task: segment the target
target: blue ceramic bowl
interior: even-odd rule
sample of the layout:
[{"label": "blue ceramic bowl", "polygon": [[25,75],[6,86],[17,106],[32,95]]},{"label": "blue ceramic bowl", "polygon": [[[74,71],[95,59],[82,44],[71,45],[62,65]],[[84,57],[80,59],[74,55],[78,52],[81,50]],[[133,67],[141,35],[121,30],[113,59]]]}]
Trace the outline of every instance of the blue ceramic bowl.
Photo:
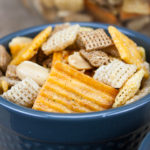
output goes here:
[{"label": "blue ceramic bowl", "polygon": [[148,133],[142,142],[138,150],[150,150],[150,133]]},{"label": "blue ceramic bowl", "polygon": [[[147,96],[136,102],[129,105],[114,109],[98,112],[89,113],[81,114],[59,114],[49,113],[37,111],[30,109],[21,107],[1,98],[0,99],[0,149],[3,150],[92,150],[135,150],[145,135],[149,131],[150,115],[150,95]],[[26,36],[33,37],[48,25],[44,25],[27,29],[11,34],[1,39],[0,40],[0,44],[7,46],[9,41],[14,37],[19,36]],[[144,46],[147,51],[147,58],[150,58],[150,39],[147,37],[138,33],[122,28],[118,27],[119,30],[127,35],[140,45]],[[102,28],[107,30],[108,25],[104,24],[92,23],[78,23],[82,26],[86,26],[94,28]],[[56,24],[52,24],[53,28]]]}]

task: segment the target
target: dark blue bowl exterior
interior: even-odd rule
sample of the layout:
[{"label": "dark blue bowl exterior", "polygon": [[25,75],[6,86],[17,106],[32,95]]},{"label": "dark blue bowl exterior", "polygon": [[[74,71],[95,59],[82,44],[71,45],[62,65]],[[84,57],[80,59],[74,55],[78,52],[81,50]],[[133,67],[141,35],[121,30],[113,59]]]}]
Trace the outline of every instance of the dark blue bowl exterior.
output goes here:
[{"label": "dark blue bowl exterior", "polygon": [[[118,108],[104,111],[84,114],[55,114],[51,113],[41,112],[18,106],[1,98],[0,99],[0,149],[7,150],[26,150],[30,149],[35,150],[68,149],[79,149],[100,149],[105,150],[132,149],[138,146],[138,144],[149,129],[150,115],[150,94],[142,99],[132,104]],[[146,50],[147,54],[147,58],[150,58],[150,39],[147,37],[138,33],[122,28],[118,27],[119,30],[127,35],[133,39],[139,45],[144,46]],[[19,36],[28,36],[33,37],[48,25],[44,25],[42,26],[34,27],[17,32],[0,39],[0,44],[7,46],[9,41],[14,37]],[[102,28],[107,29],[108,25],[95,23],[78,23],[82,26],[87,26],[95,28]],[[15,145],[11,145],[13,144],[8,141],[13,141]]]},{"label": "dark blue bowl exterior", "polygon": [[141,144],[138,150],[150,150],[150,132],[149,132],[144,139]]}]

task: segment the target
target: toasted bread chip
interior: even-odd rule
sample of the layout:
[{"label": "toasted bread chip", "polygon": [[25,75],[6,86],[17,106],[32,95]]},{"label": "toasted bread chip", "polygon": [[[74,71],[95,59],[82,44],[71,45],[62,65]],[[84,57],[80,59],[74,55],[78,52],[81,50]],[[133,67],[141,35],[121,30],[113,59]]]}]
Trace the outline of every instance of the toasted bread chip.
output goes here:
[{"label": "toasted bread chip", "polygon": [[69,65],[73,67],[78,70],[87,70],[92,69],[91,65],[81,56],[79,52],[74,52],[74,54],[73,54],[68,57],[68,61]]},{"label": "toasted bread chip", "polygon": [[111,86],[115,88],[119,88],[122,87],[123,84],[127,81],[129,77],[133,75],[136,71],[137,67],[134,65],[126,64],[123,62],[119,60],[115,59],[115,60],[108,64],[109,65],[104,65],[98,68],[95,73],[94,78],[95,79],[106,84]]},{"label": "toasted bread chip", "polygon": [[63,30],[56,33],[48,39],[48,41],[43,44],[42,48],[43,52],[47,55],[51,54],[52,52],[61,51],[63,50],[74,43],[75,41],[80,28],[79,25],[75,25],[71,26]]},{"label": "toasted bread chip", "polygon": [[[88,76],[83,74],[67,65],[58,61],[55,64],[52,68],[50,75],[45,83],[42,88],[34,104],[33,109],[45,111],[51,111],[51,109],[55,112],[71,113],[82,112],[98,111],[106,109],[111,107],[116,95],[118,92],[117,90],[113,88],[102,83],[96,81],[92,78]],[[41,107],[44,106],[49,108],[46,109],[42,109]]]},{"label": "toasted bread chip", "polygon": [[136,93],[138,92],[141,85],[141,82],[144,76],[144,70],[142,69],[137,72],[129,79],[127,81],[124,85],[119,91],[118,95],[116,96],[115,103],[113,105],[114,108],[117,107],[124,105],[128,100],[135,96]]},{"label": "toasted bread chip", "polygon": [[14,65],[8,65],[7,68],[6,73],[6,77],[10,78],[17,79],[18,77],[16,73],[16,67],[18,66]]},{"label": "toasted bread chip", "polygon": [[15,57],[18,53],[18,52],[27,47],[32,43],[32,38],[24,37],[17,37],[13,38],[9,44],[10,51],[13,57]]},{"label": "toasted bread chip", "polygon": [[22,80],[28,77],[29,78],[30,78],[40,85],[42,86],[46,80],[49,74],[49,70],[37,64],[30,61],[25,61],[23,62],[17,66],[16,71],[18,77]]},{"label": "toasted bread chip", "polygon": [[110,60],[107,54],[101,51],[92,51],[88,52],[85,50],[80,50],[81,55],[87,60],[88,60],[88,61],[92,66],[97,67],[104,65],[107,65],[108,64]]},{"label": "toasted bread chip", "polygon": [[11,88],[11,89],[4,93],[3,93],[2,97],[10,101],[20,105],[23,106],[27,107],[31,107],[33,105],[34,101],[36,98],[40,88],[39,88],[38,84],[31,79],[29,78],[27,78],[21,81],[17,84]]},{"label": "toasted bread chip", "polygon": [[150,93],[150,78],[144,82],[144,85],[141,90],[139,90],[135,96],[128,100],[125,104],[129,104],[134,102],[142,98]]},{"label": "toasted bread chip", "polygon": [[113,45],[112,41],[111,40],[108,36],[103,29],[96,29],[98,30],[90,31],[85,31],[79,32],[77,40],[79,47],[84,48],[88,51],[94,50],[98,50],[109,46]]},{"label": "toasted bread chip", "polygon": [[67,28],[71,26],[70,23],[66,23],[62,24],[56,25],[52,33],[52,35]]},{"label": "toasted bread chip", "polygon": [[10,64],[13,65],[17,65],[26,60],[30,60],[37,52],[38,50],[47,39],[50,35],[52,30],[52,27],[50,26],[48,27],[38,34],[33,40],[29,47],[22,50],[18,53],[16,57],[12,60]]},{"label": "toasted bread chip", "polygon": [[76,12],[83,10],[84,6],[84,0],[68,0],[70,1],[66,0],[54,0],[54,3],[56,7],[60,10],[67,10],[71,11]]},{"label": "toasted bread chip", "polygon": [[144,77],[145,75],[146,79],[149,75],[149,72],[148,71],[143,64],[145,62],[142,59],[142,58],[138,50],[138,47],[135,42],[130,39],[125,35],[118,30],[114,27],[113,26],[109,26],[108,31],[109,29],[109,33],[110,33],[113,40],[119,52],[121,59],[125,61],[127,63],[131,64],[135,64],[138,68],[139,69],[144,69],[145,73]]},{"label": "toasted bread chip", "polygon": [[11,57],[8,53],[6,49],[3,45],[0,45],[0,69],[5,72],[7,68],[7,66],[11,60]]},{"label": "toasted bread chip", "polygon": [[149,3],[148,1],[138,0],[124,0],[123,2],[122,11],[129,13],[135,13],[143,15],[149,15],[150,14],[150,10]]}]

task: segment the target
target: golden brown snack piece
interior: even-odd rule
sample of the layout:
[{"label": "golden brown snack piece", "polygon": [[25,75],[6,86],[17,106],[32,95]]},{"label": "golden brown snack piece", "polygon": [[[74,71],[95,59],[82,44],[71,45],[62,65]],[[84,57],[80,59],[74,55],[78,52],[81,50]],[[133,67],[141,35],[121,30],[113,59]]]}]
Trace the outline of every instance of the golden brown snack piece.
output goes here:
[{"label": "golden brown snack piece", "polygon": [[114,59],[112,62],[107,65],[104,65],[100,67],[95,71],[94,78],[95,79],[106,84],[111,86],[115,88],[121,88],[122,86],[130,77],[131,76],[136,72],[137,67],[134,65],[126,64],[123,62],[117,59]]},{"label": "golden brown snack piece", "polygon": [[61,51],[63,50],[74,43],[75,41],[80,28],[79,25],[75,25],[71,26],[63,30],[56,33],[48,39],[48,41],[43,44],[42,49],[45,54],[48,55],[52,53],[57,51]]},{"label": "golden brown snack piece", "polygon": [[134,102],[142,98],[150,93],[150,78],[144,82],[144,87],[143,85],[142,89],[139,90],[135,96],[128,100],[125,104],[129,104]]},{"label": "golden brown snack piece", "polygon": [[30,78],[40,85],[41,86],[43,85],[47,78],[49,74],[49,70],[37,64],[30,61],[25,61],[23,62],[17,66],[16,71],[18,77],[22,80],[28,77],[29,78]]},{"label": "golden brown snack piece", "polygon": [[8,83],[9,87],[16,85],[20,80],[19,79],[15,79],[4,76],[0,77],[0,82],[4,80],[5,81]]},{"label": "golden brown snack piece", "polygon": [[112,56],[115,57],[119,58],[120,56],[118,51],[116,47],[114,46],[116,45],[112,45],[112,46],[107,47],[101,50],[106,53],[107,53],[107,54]]},{"label": "golden brown snack piece", "polygon": [[18,66],[14,65],[8,65],[7,68],[6,73],[6,77],[10,78],[17,79],[18,77],[16,73],[16,67]]},{"label": "golden brown snack piece", "polygon": [[11,60],[11,57],[8,53],[6,49],[3,45],[0,45],[0,69],[5,72],[7,68],[7,66]]},{"label": "golden brown snack piece", "polygon": [[149,2],[145,0],[124,0],[123,2],[122,11],[129,13],[135,13],[145,15],[149,15],[150,13],[150,11]]},{"label": "golden brown snack piece", "polygon": [[48,27],[38,34],[33,40],[29,47],[22,50],[18,53],[16,57],[12,60],[10,64],[13,65],[17,65],[26,60],[30,60],[37,52],[42,45],[47,39],[50,35],[52,30],[52,28],[53,27],[49,26]]},{"label": "golden brown snack piece", "polygon": [[113,40],[113,41],[119,52],[119,54],[122,60],[124,60],[126,63],[131,64],[135,64],[139,70],[144,68],[145,74],[144,76],[147,78],[149,76],[149,72],[148,71],[143,64],[144,62],[138,50],[138,47],[136,43],[125,35],[118,30],[116,30],[118,29],[112,26],[109,26],[108,30]]},{"label": "golden brown snack piece", "polygon": [[9,87],[9,83],[5,80],[1,79],[0,82],[0,92],[2,93],[8,91]]},{"label": "golden brown snack piece", "polygon": [[0,71],[0,77],[4,75],[3,74],[1,70]]},{"label": "golden brown snack piece", "polygon": [[108,23],[113,24],[118,24],[118,21],[115,15],[112,14],[112,13],[105,9],[97,5],[91,0],[85,0],[85,8],[94,16],[97,21]]},{"label": "golden brown snack piece", "polygon": [[40,48],[37,53],[33,58],[35,57],[35,61],[34,61],[31,59],[33,62],[38,63],[40,65],[42,65],[43,62],[47,57]]},{"label": "golden brown snack piece", "polygon": [[35,99],[36,99],[38,93],[40,89],[40,88],[37,83],[32,80],[33,79],[27,78],[21,81],[17,84],[11,88],[11,89],[4,93],[3,93],[2,97],[8,100],[9,101],[13,102],[22,106],[28,107],[32,107],[33,104]]},{"label": "golden brown snack piece", "polygon": [[116,96],[115,103],[113,105],[114,108],[117,107],[124,105],[129,100],[133,97],[134,97],[137,92],[139,91],[141,84],[141,82],[144,76],[144,70],[142,69],[137,72],[129,79],[127,81],[124,85],[119,91],[118,95]]},{"label": "golden brown snack piece", "polygon": [[96,50],[94,51],[87,52],[86,50],[82,49],[81,51],[80,49],[80,54],[87,60],[88,60],[89,63],[94,67],[99,67],[103,65],[107,65],[110,61],[110,60],[107,54],[101,51]]},{"label": "golden brown snack piece", "polygon": [[57,52],[53,53],[52,66],[58,61],[60,61],[61,62],[63,58],[62,52]]},{"label": "golden brown snack piece", "polygon": [[10,43],[9,41],[9,45],[10,51],[12,55],[12,57],[15,57],[18,53],[20,51],[28,46],[32,43],[32,38],[24,37],[16,37],[12,39]]},{"label": "golden brown snack piece", "polygon": [[146,59],[146,53],[144,47],[138,46],[138,48],[137,48],[144,62]]},{"label": "golden brown snack piece", "polygon": [[60,10],[66,10],[74,12],[78,12],[83,10],[84,8],[84,0],[68,0],[70,1],[66,0],[54,0],[54,3],[57,9],[58,8]]},{"label": "golden brown snack piece", "polygon": [[68,57],[68,61],[69,65],[78,70],[87,70],[92,69],[91,65],[81,56],[79,52],[74,52],[73,54]]},{"label": "golden brown snack piece", "polygon": [[43,67],[47,68],[51,68],[52,64],[52,59],[53,55],[50,55],[47,59],[42,62]]},{"label": "golden brown snack piece", "polygon": [[108,47],[112,45],[113,45],[112,41],[109,37],[105,32],[103,29],[97,29],[93,31],[85,31],[79,32],[77,39],[78,44],[80,48],[84,48],[88,51],[97,50]]},{"label": "golden brown snack piece", "polygon": [[119,16],[121,20],[122,21],[126,21],[131,20],[137,18],[141,16],[140,14],[133,13],[129,13],[122,11],[120,11],[120,16]]},{"label": "golden brown snack piece", "polygon": [[34,104],[33,109],[44,111],[53,112],[69,113],[82,112],[98,111],[110,108],[112,105],[114,101],[115,97],[118,92],[117,90],[113,88],[102,83],[96,81],[92,78],[86,75],[85,75],[69,66],[59,61],[57,62],[56,62],[52,68],[50,75],[45,83],[42,88]]}]

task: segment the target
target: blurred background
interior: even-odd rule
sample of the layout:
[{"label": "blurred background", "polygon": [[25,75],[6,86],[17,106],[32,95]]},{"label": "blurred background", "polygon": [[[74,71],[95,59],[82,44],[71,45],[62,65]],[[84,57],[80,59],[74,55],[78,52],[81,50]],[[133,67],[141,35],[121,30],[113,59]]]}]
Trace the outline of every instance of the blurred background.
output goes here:
[{"label": "blurred background", "polygon": [[115,24],[126,27],[130,29],[135,30],[144,34],[150,36],[150,0],[0,0],[0,19],[1,17],[0,26],[0,38],[9,33],[22,29],[33,26],[47,23],[60,22],[80,21],[85,22],[101,22],[106,23]]}]

